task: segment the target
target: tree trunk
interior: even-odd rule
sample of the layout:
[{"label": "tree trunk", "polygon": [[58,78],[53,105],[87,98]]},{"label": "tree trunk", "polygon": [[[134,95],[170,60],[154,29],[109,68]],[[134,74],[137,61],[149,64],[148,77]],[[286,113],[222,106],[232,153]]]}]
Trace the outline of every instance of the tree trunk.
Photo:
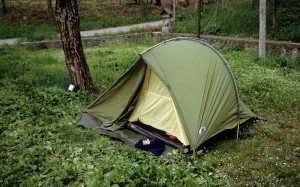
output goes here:
[{"label": "tree trunk", "polygon": [[173,23],[175,26],[176,18],[176,9],[177,1],[176,0],[172,0],[173,6]]},{"label": "tree trunk", "polygon": [[282,0],[282,2],[281,3],[283,8],[285,9],[286,7],[286,0]]},{"label": "tree trunk", "polygon": [[144,0],[140,0],[140,5],[142,14],[144,15],[145,13],[145,7]]},{"label": "tree trunk", "polygon": [[190,4],[190,1],[189,0],[185,0],[185,4],[187,8]]},{"label": "tree trunk", "polygon": [[197,33],[197,37],[200,38],[201,28],[202,24],[203,10],[203,0],[198,0],[198,26]]},{"label": "tree trunk", "polygon": [[266,32],[266,0],[260,0],[259,17],[260,20],[259,21],[260,25],[259,30],[259,57],[261,58],[265,58],[266,52],[265,53],[266,48],[265,44]]},{"label": "tree trunk", "polygon": [[155,5],[157,6],[161,6],[161,0],[156,0]]},{"label": "tree trunk", "polygon": [[255,8],[255,0],[252,0],[252,10],[256,9]]},{"label": "tree trunk", "polygon": [[47,0],[47,7],[48,5],[47,11],[47,15],[49,23],[53,24],[54,22],[54,18],[52,6],[52,0]]},{"label": "tree trunk", "polygon": [[278,0],[274,0],[273,9],[273,28],[277,27],[277,21],[278,7]]},{"label": "tree trunk", "polygon": [[145,2],[145,0],[140,0],[140,3],[142,15],[146,15],[148,12],[148,6]]},{"label": "tree trunk", "polygon": [[71,81],[71,82],[77,89],[90,91],[94,91],[96,90],[93,84],[89,69],[87,64],[82,45],[81,41],[80,28],[80,20],[77,7],[77,0],[56,0],[56,19],[60,30],[62,47],[63,47],[65,57],[66,65],[68,69]]},{"label": "tree trunk", "polygon": [[2,0],[1,5],[2,3],[2,13],[4,16],[7,12],[5,2],[5,0]]}]

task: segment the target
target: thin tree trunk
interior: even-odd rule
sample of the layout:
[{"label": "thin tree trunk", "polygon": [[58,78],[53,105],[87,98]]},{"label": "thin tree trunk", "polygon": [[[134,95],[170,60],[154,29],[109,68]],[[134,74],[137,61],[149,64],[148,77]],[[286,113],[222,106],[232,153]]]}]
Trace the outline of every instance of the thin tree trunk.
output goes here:
[{"label": "thin tree trunk", "polygon": [[176,0],[172,0],[173,6],[173,22],[174,26],[176,22],[176,9],[177,1]]},{"label": "thin tree trunk", "polygon": [[53,24],[54,22],[54,18],[52,6],[52,0],[47,0],[47,8],[48,6],[47,11],[47,15],[49,23]]},{"label": "thin tree trunk", "polygon": [[5,0],[3,0],[1,1],[2,7],[2,13],[4,16],[7,12],[5,2]]},{"label": "thin tree trunk", "polygon": [[157,6],[161,6],[161,0],[156,0],[155,6],[156,5]]},{"label": "thin tree trunk", "polygon": [[146,15],[147,12],[146,7],[144,0],[140,0],[140,3],[142,15]]},{"label": "thin tree trunk", "polygon": [[198,6],[199,0],[195,0],[195,10],[199,9],[198,8]]},{"label": "thin tree trunk", "polygon": [[285,9],[286,7],[286,0],[282,0],[282,2],[281,3],[283,8]]},{"label": "thin tree trunk", "polygon": [[190,4],[189,0],[185,0],[186,7],[188,7]]},{"label": "thin tree trunk", "polygon": [[274,0],[273,9],[273,28],[277,27],[277,21],[278,7],[278,0]]},{"label": "thin tree trunk", "polygon": [[266,48],[265,44],[266,34],[266,0],[260,0],[260,7],[259,11],[260,15],[259,17],[260,21],[259,20],[260,25],[259,30],[259,57],[261,58],[265,58],[266,54]]},{"label": "thin tree trunk", "polygon": [[66,65],[68,69],[71,81],[72,84],[78,89],[82,90],[95,91],[95,87],[94,87],[88,66],[86,60],[83,49],[81,41],[80,28],[80,20],[77,7],[77,0],[56,0],[56,19],[60,30],[62,47],[63,47],[65,57]]},{"label": "thin tree trunk", "polygon": [[203,10],[203,0],[198,0],[198,26],[197,33],[197,37],[200,38],[201,28],[202,24]]}]

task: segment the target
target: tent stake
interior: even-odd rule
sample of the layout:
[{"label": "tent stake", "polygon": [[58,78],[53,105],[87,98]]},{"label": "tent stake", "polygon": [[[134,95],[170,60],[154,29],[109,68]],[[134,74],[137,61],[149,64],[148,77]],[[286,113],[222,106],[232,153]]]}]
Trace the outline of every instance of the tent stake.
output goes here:
[{"label": "tent stake", "polygon": [[197,158],[196,157],[196,152],[194,148],[193,153],[193,159]]},{"label": "tent stake", "polygon": [[238,118],[237,131],[236,140],[240,139],[239,138],[239,134],[240,126],[240,120]]}]

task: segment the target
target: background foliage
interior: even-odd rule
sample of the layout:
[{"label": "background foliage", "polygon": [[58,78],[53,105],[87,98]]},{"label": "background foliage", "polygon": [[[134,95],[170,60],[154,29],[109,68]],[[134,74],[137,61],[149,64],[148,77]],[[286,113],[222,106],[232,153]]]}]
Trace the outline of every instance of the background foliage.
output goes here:
[{"label": "background foliage", "polygon": [[[135,4],[133,0],[112,1],[96,0],[91,0],[87,1],[78,1],[79,10],[79,14],[81,18],[81,30],[90,30],[126,25],[157,20],[162,20],[160,14],[164,6],[172,9],[172,1],[162,0],[162,7],[152,5],[147,5],[146,12],[143,14],[141,7]],[[26,38],[26,40],[34,40],[55,39],[59,38],[57,25],[50,24],[47,18],[47,8],[46,1],[28,0],[6,0],[8,13],[5,15],[0,14],[0,39],[7,38]],[[254,7],[251,6],[252,0],[242,0],[244,1],[229,0],[226,9],[221,9],[221,0],[215,0],[214,3],[205,4],[203,17],[202,34],[247,37],[258,38],[259,24],[259,0],[254,0]],[[277,27],[273,28],[272,25],[273,1],[268,1],[267,6],[267,39],[300,41],[300,2],[297,0],[290,0],[278,5]],[[191,4],[188,8],[183,7],[183,3],[178,3],[176,15],[176,24],[173,25],[172,32],[196,33],[197,25],[197,11],[194,7],[194,2],[190,0]],[[150,30],[157,30],[158,28],[147,29]]]},{"label": "background foliage", "polygon": [[[208,4],[204,5],[203,12],[202,34],[229,36],[245,37],[258,38],[259,30],[259,1],[255,1],[255,6],[251,7],[251,1],[237,1],[231,0],[229,4],[227,10],[221,10],[220,7],[220,1],[215,1],[219,3]],[[273,13],[273,4],[269,0],[267,4],[267,39],[293,41],[300,42],[300,2],[297,0],[291,0],[289,1],[285,1],[287,5],[279,4],[278,8],[277,25],[274,29],[272,23]],[[173,32],[196,33],[197,25],[197,10],[187,10],[178,13],[177,18],[178,22],[174,25]]]}]

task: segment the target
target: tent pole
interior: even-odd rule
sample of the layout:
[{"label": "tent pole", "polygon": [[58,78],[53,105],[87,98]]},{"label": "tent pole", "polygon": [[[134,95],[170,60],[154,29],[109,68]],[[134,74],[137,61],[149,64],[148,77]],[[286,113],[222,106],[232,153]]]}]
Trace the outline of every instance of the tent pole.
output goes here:
[{"label": "tent pole", "polygon": [[235,92],[237,101],[237,110],[238,114],[237,119],[237,140],[239,137],[240,121],[240,100],[238,91],[237,86],[236,79],[235,79],[233,74],[228,64],[218,51],[217,51],[213,48],[211,47],[219,56],[223,61],[224,64],[229,72],[234,83]]},{"label": "tent pole", "polygon": [[238,141],[239,137],[240,125],[240,101],[238,96],[238,113],[237,126],[237,134],[236,138]]}]

